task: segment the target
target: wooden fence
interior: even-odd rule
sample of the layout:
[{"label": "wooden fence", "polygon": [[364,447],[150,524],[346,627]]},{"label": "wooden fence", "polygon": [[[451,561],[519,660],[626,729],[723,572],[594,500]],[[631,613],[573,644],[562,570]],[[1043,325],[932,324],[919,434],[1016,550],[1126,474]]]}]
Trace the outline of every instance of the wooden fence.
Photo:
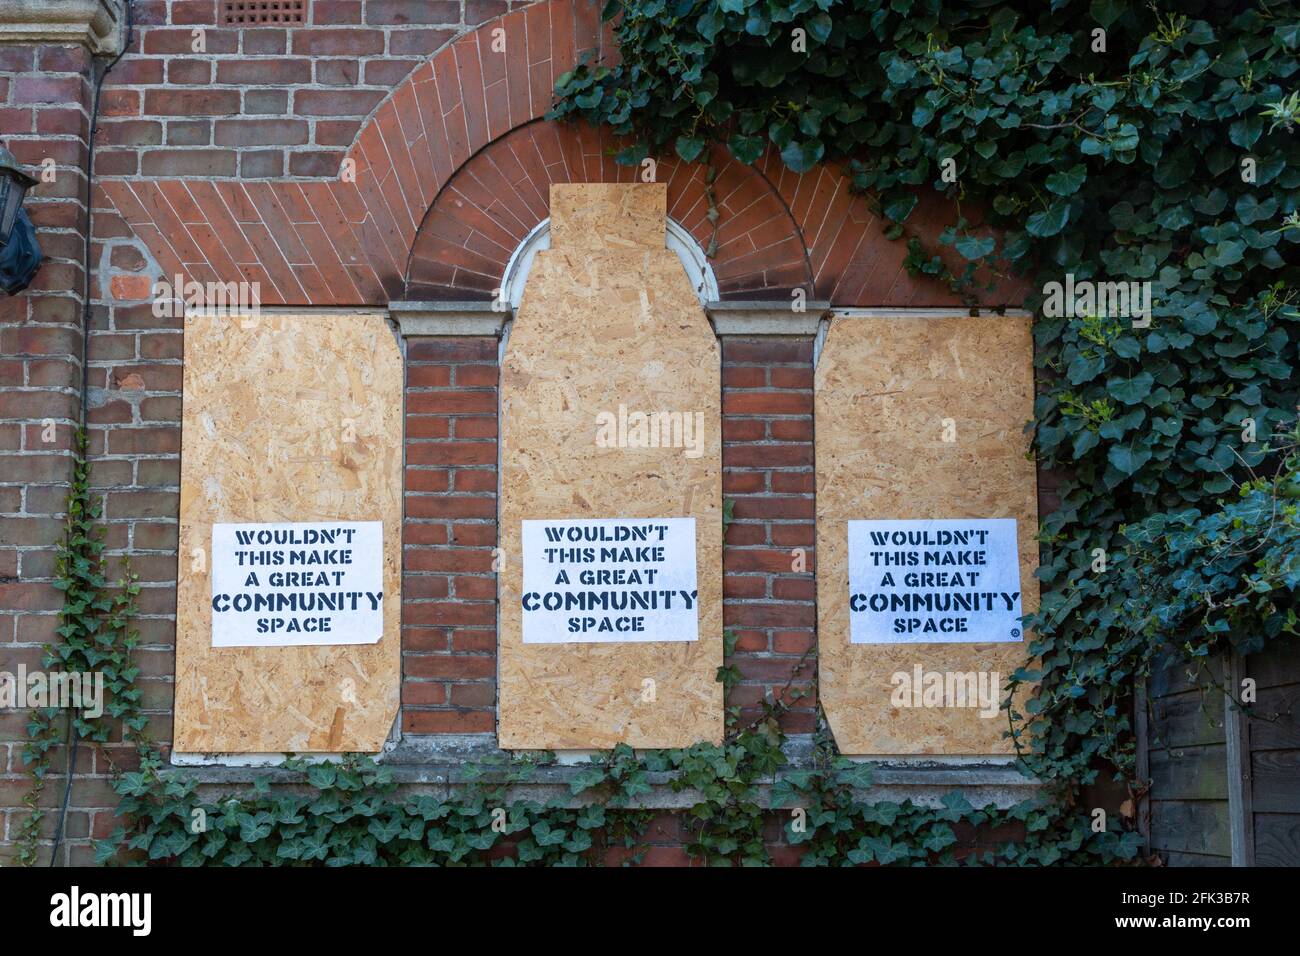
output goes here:
[{"label": "wooden fence", "polygon": [[[1262,654],[1210,661],[1198,672],[1184,664],[1167,666],[1156,672],[1137,694],[1138,779],[1151,781],[1139,818],[1150,849],[1169,865],[1300,866],[1300,640],[1279,641]],[[1240,699],[1252,689],[1256,700],[1245,713],[1225,691]]]}]

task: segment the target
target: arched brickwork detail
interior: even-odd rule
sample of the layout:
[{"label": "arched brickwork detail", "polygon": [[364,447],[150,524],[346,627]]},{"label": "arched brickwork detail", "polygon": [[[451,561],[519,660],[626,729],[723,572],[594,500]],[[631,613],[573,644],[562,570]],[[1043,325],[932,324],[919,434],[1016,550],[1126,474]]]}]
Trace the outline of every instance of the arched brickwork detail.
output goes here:
[{"label": "arched brickwork detail", "polygon": [[[503,276],[509,257],[532,229],[549,215],[548,200],[550,183],[634,181],[640,170],[615,164],[610,156],[620,145],[609,133],[581,124],[559,124],[539,121],[519,127],[481,151],[460,168],[433,203],[412,249],[407,288],[408,299],[489,299]],[[716,150],[714,191],[719,214],[713,269],[723,297],[789,296],[791,287],[811,288],[811,274],[798,230],[782,200],[757,171],[735,161],[722,150]],[[715,236],[708,214],[704,163],[684,164],[671,158],[657,163],[656,178],[668,185],[668,212],[706,250]]]},{"label": "arched brickwork detail", "polygon": [[[381,305],[402,297],[406,262],[420,221],[454,171],[479,150],[514,127],[537,118],[549,107],[555,80],[585,52],[599,57],[606,41],[599,24],[599,7],[581,0],[547,0],[510,13],[452,41],[409,75],[373,113],[348,152],[352,175],[336,179],[263,181],[154,179],[104,179],[97,189],[99,208],[113,208],[154,254],[165,275],[200,281],[259,281],[264,305]],[[491,51],[492,30],[504,26],[508,45],[504,54]]]},{"label": "arched brickwork detail", "polygon": [[[484,272],[504,265],[500,247],[519,231],[506,217],[493,225],[454,205],[485,179],[509,173],[530,143],[543,157],[515,174],[519,220],[540,215],[530,192],[549,181],[632,179],[635,170],[617,167],[603,154],[602,133],[538,121],[551,104],[555,79],[580,59],[612,55],[612,41],[599,22],[599,6],[583,0],[543,0],[491,21],[453,41],[412,72],[370,116],[347,154],[348,176],[334,179],[237,180],[104,178],[96,188],[96,208],[114,212],[148,246],[165,274],[203,282],[258,281],[264,305],[374,306],[421,295],[479,295],[489,290]],[[784,297],[797,284],[838,306],[955,305],[955,298],[937,282],[907,275],[904,243],[885,241],[865,198],[851,194],[847,177],[831,164],[797,176],[771,152],[750,168],[718,156],[720,211],[716,271],[723,297]],[[660,159],[660,178],[671,176],[672,214],[707,247],[711,231],[703,227],[702,167]],[[939,202],[922,203],[911,224],[923,230],[940,221],[926,213],[941,209]],[[492,52],[493,30],[505,27],[506,52]],[[502,199],[475,203],[482,212],[507,206]],[[405,288],[409,262],[412,290]]]}]

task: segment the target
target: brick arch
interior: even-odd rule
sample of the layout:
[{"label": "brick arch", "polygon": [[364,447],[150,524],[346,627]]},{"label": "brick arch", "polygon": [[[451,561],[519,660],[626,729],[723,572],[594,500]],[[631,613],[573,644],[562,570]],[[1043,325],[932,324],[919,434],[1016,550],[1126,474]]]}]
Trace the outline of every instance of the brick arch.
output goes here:
[{"label": "brick arch", "polygon": [[[355,177],[267,181],[104,178],[96,189],[96,207],[115,211],[151,251],[165,275],[203,282],[258,281],[264,305],[381,305],[406,297],[407,264],[421,289],[439,284],[425,263],[456,250],[446,234],[457,222],[438,201],[453,178],[464,188],[529,138],[538,144],[553,135],[579,153],[560,151],[565,158],[581,155],[583,175],[596,174],[588,146],[603,135],[537,121],[550,106],[555,80],[585,54],[598,60],[612,54],[612,41],[599,22],[599,6],[586,0],[542,0],[491,21],[449,43],[409,75],[368,119],[346,155]],[[907,276],[903,243],[885,241],[866,199],[852,193],[843,171],[828,164],[801,175],[791,173],[771,151],[751,168],[725,162],[732,203],[719,226],[719,251],[728,244],[726,263],[714,263],[724,295],[739,296],[809,284],[815,297],[841,305],[947,305],[955,300],[939,283]],[[689,201],[697,171],[665,160]],[[929,202],[913,215],[918,227],[938,226],[941,205]],[[600,177],[632,176],[632,170],[619,170],[600,157]],[[786,222],[781,236],[775,226],[775,206],[784,206]],[[421,238],[421,225],[431,209],[429,238]],[[505,38],[505,52],[491,50],[498,37]],[[459,255],[466,259],[472,247],[461,243]],[[576,165],[565,165],[564,175],[576,175]],[[698,237],[697,223],[682,222]]]},{"label": "brick arch", "polygon": [[[599,8],[585,0],[545,0],[494,19],[448,44],[412,72],[372,114],[347,152],[347,177],[269,181],[104,178],[96,190],[96,207],[116,212],[153,254],[164,275],[205,282],[260,282],[262,303],[270,305],[381,305],[403,297],[405,268],[420,221],[454,171],[479,150],[514,127],[537,118],[549,107],[555,80],[585,53],[600,57],[607,42],[599,22]],[[491,51],[495,29],[504,28],[505,53]]]},{"label": "brick arch", "polygon": [[[500,283],[510,257],[532,229],[548,217],[549,185],[557,182],[635,182],[641,170],[613,163],[612,154],[623,145],[606,131],[586,125],[538,121],[518,127],[494,142],[461,166],[431,205],[413,245],[407,276],[408,299],[488,299]],[[658,162],[655,178],[667,184],[669,216],[683,226],[704,250],[716,239],[717,250],[711,264],[723,298],[785,297],[797,286],[811,292],[812,278],[802,239],[787,207],[759,172],[734,160],[723,150],[716,150],[713,189],[719,214],[716,237],[708,213],[704,163],[685,164],[674,158]]]}]

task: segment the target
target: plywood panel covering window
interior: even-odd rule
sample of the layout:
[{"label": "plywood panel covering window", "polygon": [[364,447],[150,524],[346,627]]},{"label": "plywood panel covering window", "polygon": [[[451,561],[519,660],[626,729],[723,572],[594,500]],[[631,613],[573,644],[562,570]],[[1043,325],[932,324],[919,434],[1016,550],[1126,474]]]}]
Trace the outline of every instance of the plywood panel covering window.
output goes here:
[{"label": "plywood panel covering window", "polygon": [[[378,752],[397,716],[400,678],[400,574],[402,470],[402,359],[389,322],[377,315],[263,315],[247,317],[193,317],[186,322],[178,584],[175,750],[183,753]],[[310,646],[213,646],[213,524],[255,522],[379,522],[382,526],[382,634],[376,643]]]},{"label": "plywood panel covering window", "polygon": [[[721,739],[723,690],[714,678],[722,659],[720,357],[716,339],[678,257],[665,247],[666,193],[663,184],[575,184],[550,187],[551,248],[537,253],[505,354],[502,372],[499,625],[500,743],[506,749],[589,749],[625,743],[638,747],[676,747]],[[696,641],[529,643],[524,642],[521,548],[525,520],[681,518],[694,518],[698,600]],[[641,447],[634,443],[599,441],[599,416],[666,412],[691,418],[693,446]]]}]

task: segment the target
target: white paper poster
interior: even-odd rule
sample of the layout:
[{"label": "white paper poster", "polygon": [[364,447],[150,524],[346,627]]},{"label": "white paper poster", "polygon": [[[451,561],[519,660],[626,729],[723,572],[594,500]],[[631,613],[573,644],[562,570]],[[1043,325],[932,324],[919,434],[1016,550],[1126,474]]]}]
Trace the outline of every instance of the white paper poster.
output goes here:
[{"label": "white paper poster", "polygon": [[1016,519],[848,520],[850,640],[853,644],[890,643],[1013,642],[1022,641],[1021,580]]},{"label": "white paper poster", "polygon": [[213,647],[374,644],[383,636],[383,539],[381,521],[350,522],[216,523],[212,530],[212,642]]},{"label": "white paper poster", "polygon": [[522,638],[524,643],[556,643],[697,641],[698,637],[695,518],[645,519],[524,520],[522,524],[523,571]]}]

